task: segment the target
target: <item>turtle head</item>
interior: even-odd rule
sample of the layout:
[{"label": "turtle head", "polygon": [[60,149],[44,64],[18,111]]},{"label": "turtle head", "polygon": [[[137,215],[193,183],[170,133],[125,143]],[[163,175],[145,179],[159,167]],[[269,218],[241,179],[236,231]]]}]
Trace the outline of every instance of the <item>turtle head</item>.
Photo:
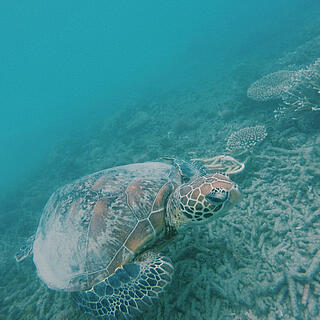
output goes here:
[{"label": "turtle head", "polygon": [[216,173],[201,177],[188,183],[182,185],[176,189],[173,195],[172,203],[175,207],[170,210],[169,215],[171,215],[171,222],[176,229],[187,222],[200,223],[209,222],[216,218],[223,216],[240,200],[241,195],[237,185],[231,181],[229,177],[223,174]]}]

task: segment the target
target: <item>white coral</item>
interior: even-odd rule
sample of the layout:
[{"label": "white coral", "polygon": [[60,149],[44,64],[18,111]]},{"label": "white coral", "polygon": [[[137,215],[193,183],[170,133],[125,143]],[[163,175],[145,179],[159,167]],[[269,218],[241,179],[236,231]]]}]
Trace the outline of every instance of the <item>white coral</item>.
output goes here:
[{"label": "white coral", "polygon": [[281,70],[276,72],[269,74],[256,81],[248,88],[247,92],[247,96],[252,99],[258,101],[266,101],[270,100],[281,99],[287,92],[291,88],[296,86],[297,82],[298,71]]},{"label": "white coral", "polygon": [[266,128],[262,125],[256,125],[258,126],[248,127],[244,128],[238,131],[231,134],[227,141],[226,148],[227,151],[234,152],[242,152],[247,150],[258,143],[259,142],[263,141],[267,135]]}]

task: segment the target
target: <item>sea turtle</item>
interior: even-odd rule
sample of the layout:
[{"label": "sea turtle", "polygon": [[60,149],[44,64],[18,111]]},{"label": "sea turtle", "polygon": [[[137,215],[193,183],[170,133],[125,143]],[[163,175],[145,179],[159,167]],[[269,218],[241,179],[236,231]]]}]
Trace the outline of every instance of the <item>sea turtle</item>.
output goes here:
[{"label": "sea turtle", "polygon": [[191,162],[173,160],[139,163],[110,168],[88,175],[62,187],[52,194],[44,208],[35,236],[30,237],[15,257],[17,261],[21,261],[33,252],[33,259],[39,277],[52,289],[74,292],[77,303],[83,311],[99,319],[133,319],[154,302],[171,280],[174,269],[170,259],[161,254],[160,250],[177,232],[182,231],[189,225],[208,222],[225,214],[240,197],[240,193],[236,184],[225,174],[217,173],[204,175]]}]

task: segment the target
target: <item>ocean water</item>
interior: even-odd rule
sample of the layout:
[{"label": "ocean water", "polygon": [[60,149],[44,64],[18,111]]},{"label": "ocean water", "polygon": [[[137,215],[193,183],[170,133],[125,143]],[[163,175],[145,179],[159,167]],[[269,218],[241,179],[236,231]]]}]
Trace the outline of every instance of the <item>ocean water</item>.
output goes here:
[{"label": "ocean water", "polygon": [[[172,157],[185,160],[196,159],[209,170],[229,171],[231,179],[240,186],[244,198],[226,216],[207,224],[193,226],[178,235],[163,251],[172,259],[175,269],[173,280],[155,306],[147,311],[138,319],[320,319],[320,95],[320,2],[315,0],[225,1],[122,1],[56,1],[50,3],[36,0],[31,2],[5,1],[0,2],[0,104],[1,108],[0,127],[0,278],[0,320],[30,319],[91,319],[78,309],[70,293],[51,290],[39,279],[31,256],[18,264],[13,257],[26,239],[36,231],[43,208],[52,193],[59,187],[85,175],[111,167]],[[246,167],[238,172],[226,162],[220,164],[219,155],[231,156]]]}]

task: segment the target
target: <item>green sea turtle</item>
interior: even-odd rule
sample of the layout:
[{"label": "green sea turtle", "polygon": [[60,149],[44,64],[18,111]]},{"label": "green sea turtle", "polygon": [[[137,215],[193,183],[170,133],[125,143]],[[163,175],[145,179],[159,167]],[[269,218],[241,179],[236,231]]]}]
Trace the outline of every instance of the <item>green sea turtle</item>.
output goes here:
[{"label": "green sea turtle", "polygon": [[217,173],[205,175],[190,162],[173,160],[161,162],[149,162],[126,165],[104,170],[88,175],[62,187],[52,194],[44,208],[36,234],[30,238],[14,257],[19,262],[32,253],[38,275],[50,289],[74,292],[77,303],[83,311],[99,319],[133,319],[158,299],[159,295],[170,282],[174,269],[170,259],[161,254],[159,248],[163,248],[176,233],[184,230],[189,225],[208,222],[225,214],[240,197],[237,185],[224,174]]}]

